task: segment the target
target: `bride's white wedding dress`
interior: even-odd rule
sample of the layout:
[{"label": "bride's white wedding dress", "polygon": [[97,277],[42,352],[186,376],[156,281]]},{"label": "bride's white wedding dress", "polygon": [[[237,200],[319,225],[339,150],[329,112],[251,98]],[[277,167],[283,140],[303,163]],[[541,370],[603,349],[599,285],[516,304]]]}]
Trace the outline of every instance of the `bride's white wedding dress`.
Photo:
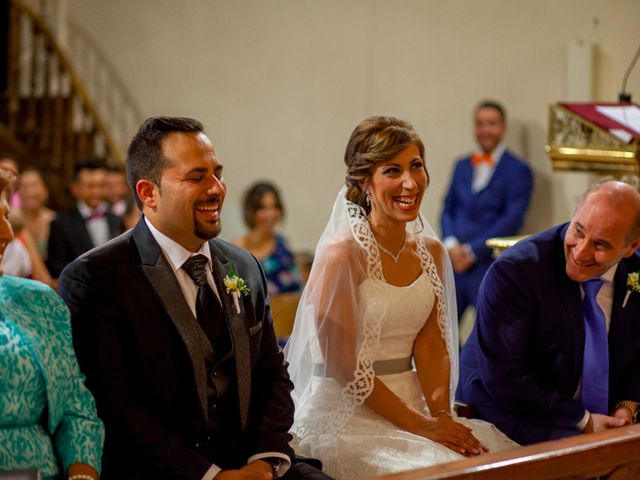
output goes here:
[{"label": "bride's white wedding dress", "polygon": [[[355,480],[363,477],[409,470],[465,458],[459,454],[440,444],[400,429],[384,418],[362,405],[355,406],[352,415],[344,426],[337,431],[329,431],[321,426],[339,403],[343,388],[333,378],[322,376],[317,368],[312,380],[310,397],[296,414],[294,447],[298,453],[322,459],[324,471],[338,480]],[[387,360],[386,365],[398,364],[398,360],[411,358],[414,342],[436,302],[436,296],[428,274],[424,271],[411,285],[403,287],[394,286],[373,278],[367,278],[358,286],[359,305],[370,306],[364,314],[365,322],[368,315],[378,315],[375,305],[381,294],[387,297],[387,312],[381,320],[379,342],[373,346],[372,359],[377,362]],[[429,412],[415,370],[406,370],[399,373],[377,375],[393,392],[410,405],[429,416]],[[459,418],[456,420],[472,429],[475,437],[491,451],[510,449],[518,446],[490,424],[482,421]],[[314,362],[322,363],[321,358],[315,358]]]}]

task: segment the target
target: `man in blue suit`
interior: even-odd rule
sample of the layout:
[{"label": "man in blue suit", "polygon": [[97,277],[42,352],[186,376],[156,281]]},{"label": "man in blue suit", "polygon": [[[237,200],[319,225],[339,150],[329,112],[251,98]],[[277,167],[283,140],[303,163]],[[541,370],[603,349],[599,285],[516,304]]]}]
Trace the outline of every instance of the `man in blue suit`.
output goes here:
[{"label": "man in blue suit", "polygon": [[[481,285],[478,297],[478,312],[473,332],[462,350],[458,399],[476,405],[480,417],[491,422],[516,441],[527,444],[635,423],[640,392],[640,290],[637,277],[640,267],[640,193],[630,186],[615,180],[593,185],[583,196],[570,223],[557,226],[521,241],[504,252],[489,269]],[[598,332],[602,341],[598,346]]]},{"label": "man in blue suit", "polygon": [[487,239],[498,236],[511,236],[517,234],[522,225],[532,192],[532,174],[530,168],[520,159],[507,150],[504,141],[506,129],[506,116],[504,108],[495,101],[484,101],[476,107],[474,115],[474,131],[479,150],[457,162],[450,187],[446,196],[441,221],[442,234],[454,268],[459,319],[469,306],[475,306],[478,289],[484,275],[492,262],[492,252],[485,244]]}]

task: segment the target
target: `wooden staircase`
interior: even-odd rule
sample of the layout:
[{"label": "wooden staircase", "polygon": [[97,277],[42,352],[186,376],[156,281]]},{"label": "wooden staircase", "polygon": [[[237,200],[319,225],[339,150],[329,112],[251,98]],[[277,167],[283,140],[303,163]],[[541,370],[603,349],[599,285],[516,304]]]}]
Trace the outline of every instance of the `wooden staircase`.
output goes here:
[{"label": "wooden staircase", "polygon": [[42,171],[50,188],[53,207],[64,207],[70,203],[67,188],[76,164],[89,158],[100,157],[110,164],[124,164],[124,150],[117,144],[66,54],[60,47],[49,27],[34,7],[20,0],[9,0],[6,8],[8,15],[7,39],[2,46],[6,51],[5,65],[0,65],[0,135],[0,156],[13,156],[21,166],[35,166]]}]

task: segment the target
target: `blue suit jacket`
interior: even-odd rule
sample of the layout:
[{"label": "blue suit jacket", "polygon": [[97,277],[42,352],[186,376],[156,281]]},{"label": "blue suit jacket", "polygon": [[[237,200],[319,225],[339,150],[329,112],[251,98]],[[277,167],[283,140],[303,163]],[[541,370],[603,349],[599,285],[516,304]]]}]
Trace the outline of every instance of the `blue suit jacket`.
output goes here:
[{"label": "blue suit jacket", "polygon": [[[577,434],[576,426],[583,417],[585,411],[574,398],[582,373],[584,339],[583,310],[579,284],[566,276],[563,241],[568,225],[564,224],[547,230],[520,242],[503,253],[489,269],[481,285],[478,300],[478,314],[472,334],[462,351],[458,398],[466,402],[476,404],[481,417],[493,423],[513,439],[524,444]],[[634,292],[623,309],[628,273],[640,270],[640,253],[636,253],[619,263],[614,279],[614,294],[609,339],[610,374],[609,379],[609,408],[613,409],[617,402],[624,399],[640,401],[640,294]]]},{"label": "blue suit jacket", "polygon": [[510,236],[516,234],[522,225],[532,191],[532,174],[530,169],[522,160],[505,150],[487,186],[479,192],[472,192],[473,167],[469,156],[457,162],[450,187],[446,196],[441,221],[443,238],[454,235],[462,243],[469,243],[479,262],[491,262],[492,251],[484,244],[487,239],[498,236]]}]

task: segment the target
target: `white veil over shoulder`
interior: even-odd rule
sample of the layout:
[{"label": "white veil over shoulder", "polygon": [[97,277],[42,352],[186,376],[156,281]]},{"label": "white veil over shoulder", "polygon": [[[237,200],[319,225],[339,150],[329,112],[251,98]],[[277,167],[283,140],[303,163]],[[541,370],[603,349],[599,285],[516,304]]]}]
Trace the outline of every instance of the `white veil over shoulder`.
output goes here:
[{"label": "white veil over shoulder", "polygon": [[[363,209],[346,199],[346,186],[338,194],[328,223],[318,243],[310,275],[298,307],[293,331],[285,350],[290,375],[295,385],[293,396],[296,408],[296,421],[312,393],[313,376],[333,377],[342,387],[341,395],[329,409],[331,413],[318,421],[314,428],[327,432],[340,430],[351,417],[356,406],[362,405],[373,389],[374,372],[372,355],[379,346],[382,319],[388,314],[388,298],[384,293],[384,278],[377,243]],[[453,404],[458,375],[458,337],[454,279],[450,261],[445,248],[420,214],[416,221],[407,224],[407,249],[413,251],[434,288],[438,323],[446,344],[450,360],[450,399]],[[367,278],[379,280],[370,284],[381,291],[368,296],[368,302],[361,301],[359,286]]]}]

